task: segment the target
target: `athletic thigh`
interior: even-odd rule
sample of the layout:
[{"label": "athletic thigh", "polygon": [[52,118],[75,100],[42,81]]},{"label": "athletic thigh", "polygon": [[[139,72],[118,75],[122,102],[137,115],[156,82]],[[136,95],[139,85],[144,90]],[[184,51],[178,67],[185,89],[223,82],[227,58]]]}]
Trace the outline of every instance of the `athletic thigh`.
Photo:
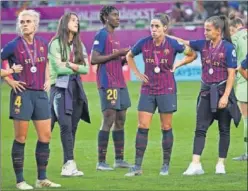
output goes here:
[{"label": "athletic thigh", "polygon": [[138,114],[138,127],[141,128],[147,129],[149,128],[152,121],[153,113],[143,111],[139,111]]},{"label": "athletic thigh", "polygon": [[247,117],[248,115],[248,110],[247,112],[248,108],[248,103],[246,102],[238,102],[239,107],[241,112],[244,117]]},{"label": "athletic thigh", "polygon": [[160,117],[161,127],[162,130],[168,130],[172,128],[172,125],[173,113],[160,113]]},{"label": "athletic thigh", "polygon": [[248,93],[247,88],[248,90],[247,84],[248,86],[247,82],[246,80],[246,82],[238,83],[236,87],[236,91],[235,93],[238,101],[241,102],[246,102],[246,103],[248,102],[247,93]]}]

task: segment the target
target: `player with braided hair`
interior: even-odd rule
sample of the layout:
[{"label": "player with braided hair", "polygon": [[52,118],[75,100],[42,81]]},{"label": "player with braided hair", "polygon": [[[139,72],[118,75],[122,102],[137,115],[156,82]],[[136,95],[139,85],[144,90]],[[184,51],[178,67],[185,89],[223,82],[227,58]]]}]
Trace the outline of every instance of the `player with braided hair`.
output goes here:
[{"label": "player with braided hair", "polygon": [[97,170],[106,170],[104,171],[114,170],[106,162],[106,156],[110,129],[113,128],[112,135],[115,148],[115,159],[114,168],[128,168],[129,164],[123,160],[124,156],[124,127],[127,108],[131,106],[129,95],[124,78],[122,70],[122,64],[123,60],[122,57],[125,56],[129,49],[127,48],[121,48],[119,39],[114,30],[119,26],[120,21],[119,16],[119,12],[114,6],[104,6],[100,12],[100,19],[104,26],[105,27],[98,31],[95,37],[92,49],[91,62],[92,65],[97,65],[97,82],[101,103],[103,117],[103,121],[98,136],[98,159]]}]

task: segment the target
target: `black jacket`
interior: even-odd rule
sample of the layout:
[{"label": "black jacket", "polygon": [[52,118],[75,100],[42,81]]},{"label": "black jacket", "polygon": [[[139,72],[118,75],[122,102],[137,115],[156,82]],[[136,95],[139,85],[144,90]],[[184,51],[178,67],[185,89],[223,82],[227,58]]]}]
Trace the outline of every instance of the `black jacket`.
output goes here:
[{"label": "black jacket", "polygon": [[[218,103],[225,90],[226,84],[226,82],[222,82],[218,84],[207,84],[203,82],[201,84],[201,91],[198,97],[198,102],[202,92],[207,92],[207,94],[210,94],[210,106],[211,110],[213,113],[217,111],[218,105]],[[235,95],[233,88],[229,96],[229,100],[226,110],[227,108],[233,120],[236,127],[238,127],[239,123],[241,119],[241,114],[237,103],[237,99]]]}]

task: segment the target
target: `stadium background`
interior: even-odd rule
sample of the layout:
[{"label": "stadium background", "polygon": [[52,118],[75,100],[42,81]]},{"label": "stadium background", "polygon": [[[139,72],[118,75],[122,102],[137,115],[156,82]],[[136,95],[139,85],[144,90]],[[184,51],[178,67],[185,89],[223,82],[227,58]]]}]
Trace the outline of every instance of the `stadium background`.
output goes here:
[{"label": "stadium background", "polygon": [[[158,115],[154,116],[149,137],[148,149],[144,161],[144,175],[133,179],[124,178],[125,169],[112,172],[95,172],[96,158],[96,146],[97,132],[101,122],[100,106],[97,89],[95,83],[95,68],[91,66],[89,74],[81,77],[89,100],[92,122],[91,126],[80,122],[76,146],[76,160],[80,169],[84,171],[86,175],[82,178],[62,179],[59,175],[62,164],[62,153],[58,128],[54,130],[51,145],[51,158],[48,169],[50,177],[63,185],[62,189],[75,190],[201,190],[247,190],[247,162],[240,163],[234,162],[230,158],[243,153],[243,122],[238,129],[232,127],[231,145],[227,165],[228,174],[224,176],[218,176],[214,175],[215,162],[217,158],[217,144],[218,136],[216,123],[209,130],[206,147],[203,156],[203,166],[207,174],[200,177],[182,177],[182,173],[190,161],[195,122],[195,106],[197,94],[199,90],[199,83],[201,71],[200,56],[193,63],[177,70],[175,74],[178,85],[178,97],[179,107],[174,119],[175,143],[172,158],[171,177],[158,177],[161,160],[161,153],[159,123]],[[75,11],[80,17],[81,37],[90,56],[94,35],[102,26],[99,20],[99,11],[103,5],[110,4],[116,6],[120,11],[121,24],[116,32],[120,39],[121,47],[131,46],[139,39],[149,35],[149,21],[156,12],[164,12],[170,15],[172,21],[169,33],[189,40],[204,38],[203,22],[209,16],[229,13],[233,11],[247,23],[247,1],[153,1],[136,0],[132,1],[103,1],[99,0],[87,1],[38,1],[1,1],[1,48],[16,36],[15,29],[16,17],[21,10],[28,8],[35,9],[41,13],[41,18],[39,34],[49,41],[56,31],[58,20],[65,11]],[[8,120],[9,88],[4,83],[1,88],[2,99],[1,116],[1,186],[3,190],[13,190],[14,176],[12,168],[10,154],[13,137],[12,121]],[[140,84],[127,66],[123,66],[123,71],[128,84],[132,105],[128,112],[126,127],[126,157],[129,162],[133,162],[134,154],[134,144],[137,121],[136,109]],[[35,133],[30,122],[30,130],[27,143],[25,165],[25,175],[27,182],[34,181],[36,176],[33,146],[36,140]],[[112,163],[114,158],[113,145],[110,137],[108,157],[108,162]],[[135,58],[140,70],[145,70],[141,54]],[[184,55],[178,54],[176,60]],[[6,67],[8,63],[1,63]]]}]

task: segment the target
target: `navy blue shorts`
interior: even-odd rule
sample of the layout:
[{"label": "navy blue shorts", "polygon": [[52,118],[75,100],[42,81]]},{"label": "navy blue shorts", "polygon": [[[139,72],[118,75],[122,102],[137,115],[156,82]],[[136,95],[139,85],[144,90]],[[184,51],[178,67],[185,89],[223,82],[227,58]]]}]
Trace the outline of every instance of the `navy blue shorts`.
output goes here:
[{"label": "navy blue shorts", "polygon": [[139,99],[138,110],[139,111],[143,111],[151,113],[155,113],[155,112],[158,107],[158,112],[161,113],[172,113],[176,111],[177,111],[177,95],[175,94],[171,94],[155,95],[151,95],[141,94]]},{"label": "navy blue shorts", "polygon": [[102,88],[100,89],[99,90],[100,99],[101,103],[101,107],[102,111],[106,110],[107,109],[121,110],[125,110],[131,106],[131,103],[129,95],[128,90],[127,88],[112,88],[106,89]]},{"label": "navy blue shorts", "polygon": [[26,121],[33,120],[43,120],[50,119],[51,117],[51,109],[48,97],[47,92],[43,91],[29,90],[24,90],[26,91],[15,93],[12,89],[10,97],[10,114],[9,118],[11,119],[18,120],[22,120]]}]

